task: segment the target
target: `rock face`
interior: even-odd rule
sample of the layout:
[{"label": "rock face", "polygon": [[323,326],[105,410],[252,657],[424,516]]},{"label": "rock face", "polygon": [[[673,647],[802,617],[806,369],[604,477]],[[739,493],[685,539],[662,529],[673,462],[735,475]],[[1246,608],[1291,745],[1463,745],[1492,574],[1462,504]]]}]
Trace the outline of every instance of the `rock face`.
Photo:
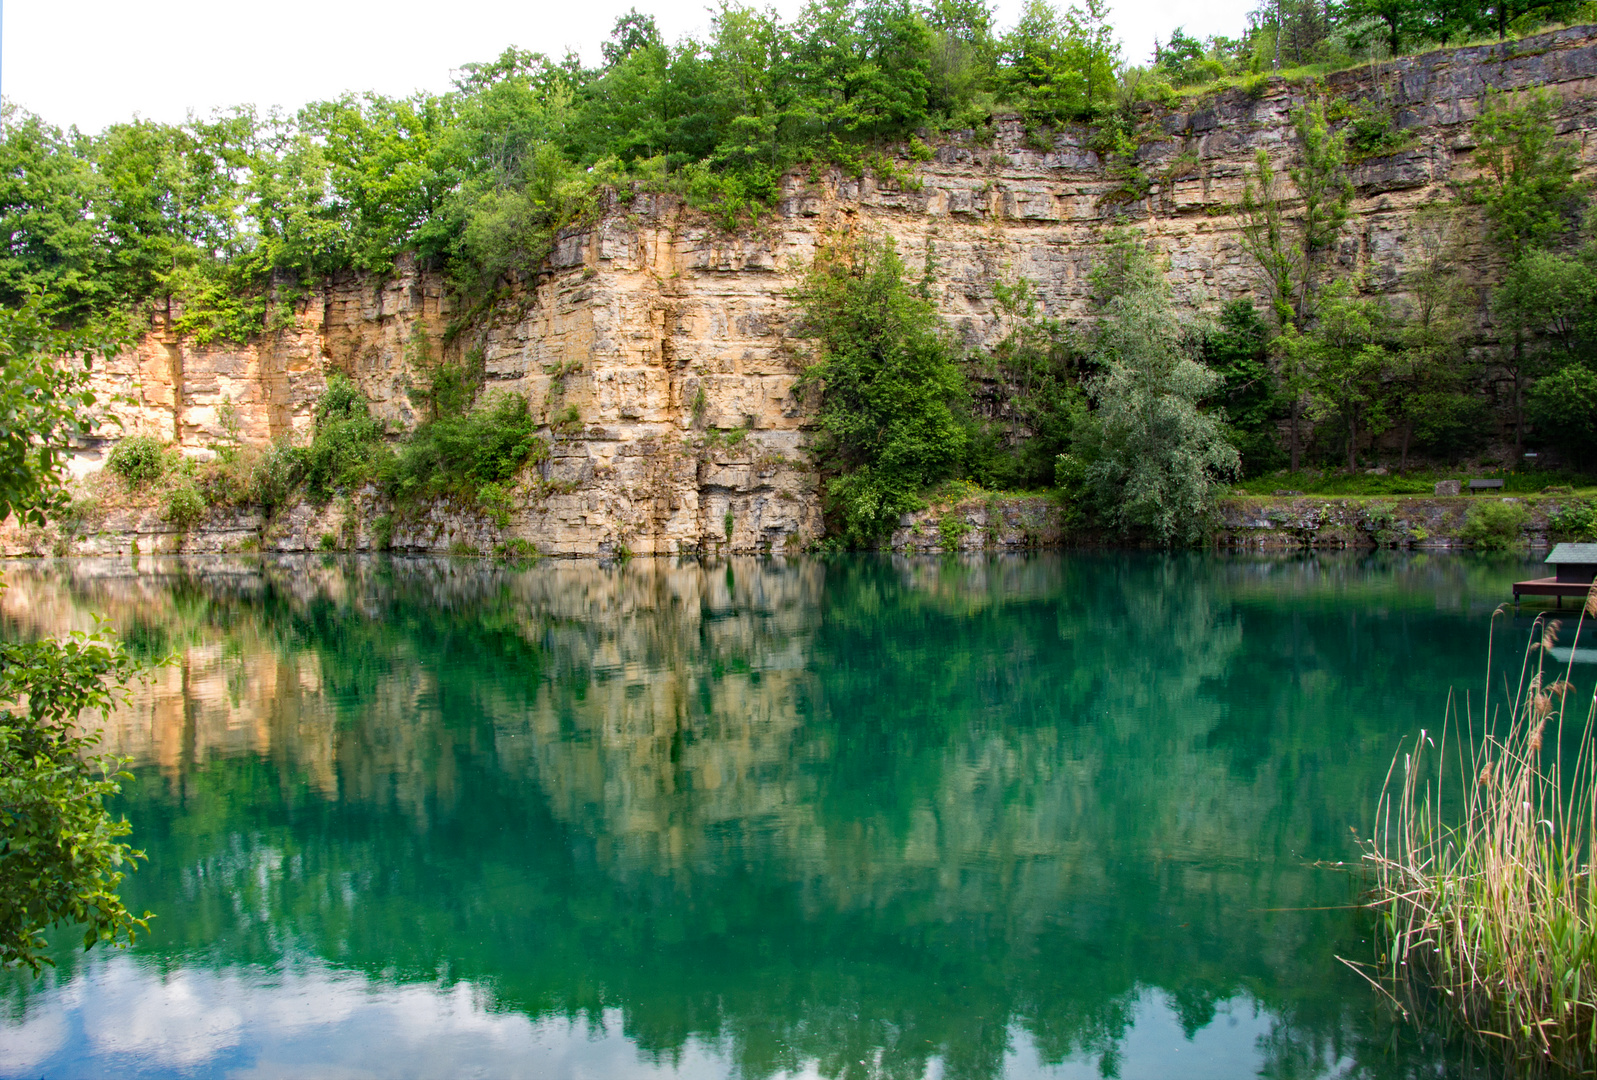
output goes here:
[{"label": "rock face", "polygon": [[[799,547],[822,532],[819,484],[804,455],[807,407],[792,391],[805,357],[788,298],[797,272],[829,230],[858,229],[889,234],[910,266],[925,265],[934,295],[953,332],[968,345],[991,343],[1006,331],[993,299],[995,282],[1028,278],[1048,315],[1069,319],[1088,314],[1089,272],[1111,227],[1131,224],[1165,255],[1177,294],[1196,307],[1258,294],[1259,276],[1240,246],[1236,205],[1259,147],[1285,165],[1295,154],[1290,112],[1305,99],[1305,89],[1273,78],[1255,92],[1228,90],[1147,117],[1134,179],[1110,171],[1077,130],[1036,145],[1017,119],[999,120],[989,146],[958,137],[942,144],[908,184],[830,173],[789,175],[775,216],[732,236],[670,197],[647,195],[612,205],[596,226],[564,236],[534,283],[445,341],[444,328],[460,317],[440,276],[403,263],[389,279],[344,274],[280,310],[279,327],[245,347],[205,347],[174,337],[160,317],[139,348],[103,368],[100,388],[123,397],[124,432],[157,434],[200,456],[233,424],[246,443],[308,434],[313,403],[335,370],[355,379],[396,431],[416,422],[406,394],[422,352],[458,358],[480,348],[487,393],[523,393],[544,420],[553,453],[523,488],[508,526],[472,521],[446,510],[396,526],[394,544],[420,550],[519,537],[548,554],[755,552]],[[1335,259],[1399,303],[1414,256],[1416,210],[1455,198],[1455,185],[1472,174],[1470,125],[1487,91],[1547,86],[1562,99],[1561,125],[1588,167],[1597,149],[1597,30],[1576,27],[1510,43],[1438,52],[1328,76],[1323,90],[1386,111],[1409,148],[1354,166],[1357,197]],[[1457,255],[1472,285],[1489,285],[1500,271],[1465,209]],[[260,542],[268,548],[308,547],[314,538],[267,524]],[[104,445],[80,456],[79,471],[97,468]]]}]

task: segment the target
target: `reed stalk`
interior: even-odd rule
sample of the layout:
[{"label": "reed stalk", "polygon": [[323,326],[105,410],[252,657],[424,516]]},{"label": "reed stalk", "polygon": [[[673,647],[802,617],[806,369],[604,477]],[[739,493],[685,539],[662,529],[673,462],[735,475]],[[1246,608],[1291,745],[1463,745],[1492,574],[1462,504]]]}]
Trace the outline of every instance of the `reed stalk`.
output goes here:
[{"label": "reed stalk", "polygon": [[[1381,973],[1390,984],[1412,990],[1419,979],[1472,1029],[1522,1065],[1536,1060],[1557,1069],[1589,1074],[1597,1067],[1597,899],[1591,870],[1597,858],[1597,755],[1592,742],[1597,698],[1586,704],[1584,719],[1565,717],[1572,690],[1568,669],[1551,661],[1561,624],[1541,618],[1522,662],[1518,683],[1500,709],[1475,718],[1466,706],[1463,725],[1451,700],[1442,729],[1399,747],[1381,792],[1373,834],[1360,845],[1374,877],[1373,907],[1384,935]],[[1597,615],[1596,585],[1579,619]],[[1566,745],[1566,724],[1579,724],[1579,741]]]}]

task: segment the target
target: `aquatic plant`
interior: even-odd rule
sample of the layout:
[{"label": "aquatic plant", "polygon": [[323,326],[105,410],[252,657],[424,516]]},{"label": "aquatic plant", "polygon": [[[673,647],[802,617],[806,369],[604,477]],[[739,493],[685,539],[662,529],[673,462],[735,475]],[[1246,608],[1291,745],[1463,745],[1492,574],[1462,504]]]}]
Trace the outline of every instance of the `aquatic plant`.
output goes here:
[{"label": "aquatic plant", "polygon": [[[1383,933],[1380,966],[1385,983],[1416,1001],[1431,992],[1476,1033],[1523,1068],[1538,1063],[1585,1074],[1597,1064],[1597,888],[1591,872],[1597,857],[1597,749],[1592,737],[1597,698],[1588,707],[1583,720],[1565,714],[1572,683],[1551,656],[1561,624],[1539,620],[1506,712],[1467,717],[1461,729],[1453,709],[1437,735],[1422,730],[1413,744],[1399,748],[1379,799],[1373,835],[1362,841],[1365,863],[1374,869],[1373,906]],[[1597,615],[1597,591],[1593,588],[1581,617]],[[1566,725],[1580,734],[1572,755],[1565,741]]]}]

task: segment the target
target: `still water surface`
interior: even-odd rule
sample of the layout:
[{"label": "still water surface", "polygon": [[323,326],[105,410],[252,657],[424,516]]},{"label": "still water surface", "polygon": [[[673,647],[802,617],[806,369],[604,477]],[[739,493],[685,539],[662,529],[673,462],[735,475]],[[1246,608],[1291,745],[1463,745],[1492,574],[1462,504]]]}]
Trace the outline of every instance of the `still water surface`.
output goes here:
[{"label": "still water surface", "polygon": [[[1427,1077],[1480,1075],[1464,1048],[1400,1023],[1337,957],[1371,958],[1354,877],[1328,863],[1351,860],[1399,737],[1439,720],[1450,687],[1480,699],[1490,618],[1524,561],[1414,556],[1311,558],[1067,554],[995,559],[561,563],[509,570],[470,562],[308,559],[9,564],[0,617],[8,635],[86,627],[98,611],[144,656],[176,654],[108,728],[107,748],[134,758],[136,779],[121,802],[150,861],[124,887],[129,907],[157,912],[150,936],[127,953],[58,951],[55,974],[0,980],[0,1076],[1074,1077]],[[1518,653],[1530,624],[1499,621],[1499,651]]]}]

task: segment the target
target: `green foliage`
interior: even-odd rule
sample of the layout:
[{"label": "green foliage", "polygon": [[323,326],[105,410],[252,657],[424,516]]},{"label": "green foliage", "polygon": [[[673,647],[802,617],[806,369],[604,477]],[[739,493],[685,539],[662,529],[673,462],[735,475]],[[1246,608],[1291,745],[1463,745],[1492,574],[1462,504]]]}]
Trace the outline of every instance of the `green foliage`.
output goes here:
[{"label": "green foliage", "polygon": [[846,544],[872,547],[903,515],[920,507],[923,489],[954,474],[966,449],[967,431],[955,413],[964,398],[964,380],[941,333],[936,309],[906,283],[903,265],[892,243],[843,234],[821,245],[795,295],[807,334],[815,343],[816,357],[800,379],[800,391],[819,393],[818,436],[813,448],[814,461],[824,474],[827,507]]},{"label": "green foliage", "polygon": [[98,753],[99,731],[79,735],[78,718],[86,713],[104,719],[138,666],[119,644],[109,643],[99,634],[74,634],[64,640],[0,644],[0,847],[0,965],[25,964],[35,972],[52,961],[43,954],[45,930],[62,923],[82,925],[84,948],[100,943],[126,945],[148,920],[131,915],[118,896],[117,888],[142,854],[120,840],[132,827],[106,810],[103,800],[120,792],[122,760]]},{"label": "green foliage", "polygon": [[542,554],[533,542],[521,537],[513,537],[508,540],[496,543],[493,548],[493,554],[498,558],[520,562],[533,561],[542,558]]},{"label": "green foliage", "polygon": [[1085,462],[1082,482],[1101,522],[1123,533],[1139,534],[1164,545],[1196,542],[1208,527],[1224,482],[1237,474],[1240,460],[1219,419],[1200,406],[1222,386],[1222,377],[1201,364],[1201,335],[1174,309],[1163,273],[1143,247],[1130,240],[1120,242],[1094,274],[1098,295],[1107,297],[1090,351],[1105,371],[1087,385],[1095,409],[1079,431],[1073,452]]},{"label": "green foliage", "polygon": [[444,496],[462,498],[504,512],[508,496],[504,488],[527,465],[545,460],[549,445],[535,434],[537,425],[525,398],[516,394],[501,394],[461,415],[446,415],[420,425],[401,446],[395,463],[392,486],[395,497],[402,502]]},{"label": "green foliage", "polygon": [[407,393],[411,402],[422,410],[424,423],[465,414],[475,400],[483,378],[484,355],[481,348],[470,350],[461,362],[447,362],[434,359],[425,321],[419,321],[413,333],[408,359],[412,367],[421,374],[423,381],[410,386]]},{"label": "green foliage", "polygon": [[184,480],[170,489],[165,498],[163,508],[163,515],[165,519],[185,531],[196,525],[206,516],[207,504],[205,497],[191,480]]},{"label": "green foliage", "polygon": [[1302,328],[1313,316],[1317,283],[1325,257],[1347,220],[1353,189],[1347,173],[1347,128],[1331,128],[1323,99],[1314,99],[1291,112],[1301,154],[1288,170],[1292,191],[1283,184],[1265,147],[1258,151],[1253,174],[1245,177],[1241,207],[1243,247],[1259,266],[1277,325]]},{"label": "green foliage", "polygon": [[1530,249],[1557,241],[1575,223],[1582,194],[1574,179],[1578,163],[1574,146],[1556,135],[1554,120],[1560,105],[1552,92],[1540,88],[1513,97],[1488,88],[1485,103],[1472,129],[1477,145],[1475,163],[1480,175],[1471,188],[1471,197],[1486,209],[1497,244],[1513,259]]},{"label": "green foliage", "polygon": [[1285,361],[1307,389],[1317,415],[1338,417],[1346,429],[1346,461],[1349,472],[1356,470],[1361,435],[1384,424],[1384,395],[1390,375],[1390,353],[1385,343],[1390,334],[1390,317],[1381,300],[1359,296],[1353,281],[1339,278],[1323,291],[1316,325],[1301,335],[1288,325],[1279,342]]},{"label": "green foliage", "polygon": [[141,487],[162,478],[170,466],[167,444],[157,437],[144,435],[127,437],[118,442],[107,458],[106,467],[133,487]]},{"label": "green foliage", "polygon": [[395,522],[392,514],[384,514],[374,519],[372,527],[372,545],[374,550],[381,551],[388,551],[392,546],[392,541]]},{"label": "green foliage", "polygon": [[1283,460],[1275,429],[1282,410],[1268,353],[1269,330],[1251,300],[1236,300],[1224,305],[1217,323],[1204,334],[1202,348],[1203,362],[1224,380],[1216,399],[1228,424],[1228,437],[1240,456],[1242,475],[1253,476],[1279,467]]},{"label": "green foliage", "polygon": [[1538,381],[1529,394],[1527,405],[1529,417],[1541,435],[1565,453],[1578,465],[1589,465],[1597,454],[1597,372],[1581,364],[1572,364]]},{"label": "green foliage", "polygon": [[1107,21],[1108,5],[1100,0],[1086,0],[1084,7],[1072,6],[1061,12],[1043,0],[1028,0],[1015,29],[1002,40],[1003,84],[1030,118],[1051,121],[1093,118],[1110,105],[1118,63],[1118,43]]},{"label": "green foliage", "polygon": [[1344,99],[1332,107],[1331,113],[1341,112],[1346,121],[1346,140],[1350,156],[1360,158],[1384,156],[1395,153],[1413,144],[1414,136],[1395,129],[1392,111],[1368,101],[1351,101]]},{"label": "green foliage", "polygon": [[1492,417],[1487,403],[1477,395],[1456,392],[1441,391],[1420,395],[1411,402],[1413,420],[1412,431],[1416,446],[1432,454],[1455,461],[1463,454],[1479,449],[1492,427]]},{"label": "green foliage", "polygon": [[93,430],[95,397],[88,387],[89,363],[101,349],[78,336],[55,332],[47,322],[48,312],[38,300],[32,299],[17,307],[0,307],[0,521],[14,513],[20,520],[43,525],[48,515],[59,512],[69,500],[63,486],[68,451],[73,438]]},{"label": "green foliage", "polygon": [[[447,269],[457,289],[481,300],[537,272],[563,229],[592,219],[606,203],[605,192],[674,191],[730,229],[762,215],[779,199],[782,174],[796,166],[829,164],[913,184],[913,166],[932,155],[925,134],[952,129],[990,131],[995,111],[1018,110],[1039,133],[1084,120],[1102,123],[1088,138],[1120,169],[1127,194],[1143,190],[1154,178],[1133,163],[1143,101],[1175,101],[1175,88],[1227,77],[1258,83],[1268,68],[1377,58],[1387,51],[1482,31],[1487,8],[1428,0],[1280,0],[1257,11],[1240,37],[1198,41],[1177,28],[1146,71],[1126,69],[1103,0],[1063,5],[1030,0],[1002,34],[985,0],[813,0],[788,21],[771,11],[725,3],[712,13],[706,35],[668,44],[648,16],[633,12],[618,19],[599,68],[510,48],[490,61],[464,64],[448,92],[395,97],[370,93],[311,103],[292,115],[259,115],[248,107],[175,125],[135,119],[91,136],[62,131],[10,107],[0,138],[0,218],[10,242],[0,257],[0,300],[13,306],[34,291],[57,325],[135,325],[152,306],[169,302],[180,312],[176,330],[203,343],[262,334],[305,285],[344,268],[386,273],[408,252],[426,266]],[[1547,110],[1536,104],[1524,123],[1506,106],[1481,117],[1482,161],[1500,168],[1478,192],[1508,235],[1539,235],[1558,213],[1569,176],[1540,167],[1568,157],[1540,135]],[[1386,110],[1356,106],[1336,128],[1312,102],[1298,118],[1304,170],[1295,197],[1311,254],[1336,227],[1338,153],[1385,154],[1403,144]],[[1498,31],[1576,14],[1565,4],[1518,6]]]},{"label": "green foliage", "polygon": [[275,441],[266,448],[254,462],[248,477],[248,498],[269,514],[286,504],[305,473],[307,455],[304,448],[295,446],[291,440],[285,437]]},{"label": "green foliage", "polygon": [[1491,550],[1506,549],[1516,545],[1521,540],[1521,532],[1531,519],[1531,513],[1520,503],[1497,499],[1474,502],[1466,512],[1464,523],[1459,532],[1459,538],[1472,547]]},{"label": "green foliage", "polygon": [[1597,269],[1592,265],[1597,254],[1589,245],[1578,253],[1570,254],[1535,248],[1524,251],[1511,267],[1502,284],[1492,293],[1493,312],[1510,336],[1523,337],[1528,347],[1544,354],[1547,363],[1597,362]]},{"label": "green foliage", "polygon": [[[119,646],[109,646],[98,636],[76,635],[66,640],[0,645],[0,706],[11,706],[0,713],[0,964],[23,963],[38,972],[45,929],[63,922],[83,924],[85,948],[97,942],[123,943],[146,924],[126,909],[115,891],[138,853],[120,841],[130,826],[106,812],[103,799],[119,791],[118,761],[93,754],[99,734],[76,734],[83,713],[104,715],[133,671],[133,663]],[[86,366],[55,358],[81,349],[74,340],[48,331],[40,303],[33,299],[0,314],[0,511],[41,524],[69,505],[63,482],[68,439],[94,427],[93,396],[86,389]]]},{"label": "green foliage", "polygon": [[1556,512],[1549,515],[1548,522],[1549,531],[1554,539],[1579,542],[1597,542],[1597,502],[1586,499],[1570,499]]},{"label": "green foliage", "polygon": [[1080,387],[1082,359],[1063,323],[1042,316],[1032,284],[1024,279],[1013,282],[998,281],[994,286],[998,312],[1009,328],[991,352],[976,354],[967,365],[979,409],[993,414],[974,423],[968,440],[965,469],[970,478],[986,488],[998,490],[1037,490],[1052,486],[1055,458],[1068,449],[1072,431],[1087,405]]},{"label": "green foliage", "polygon": [[971,527],[963,513],[956,509],[945,512],[938,521],[939,546],[944,553],[955,553],[960,550],[963,539],[970,531]]},{"label": "green foliage", "polygon": [[364,394],[345,376],[336,373],[328,378],[327,387],[316,406],[314,436],[302,457],[305,483],[312,500],[324,504],[337,489],[351,490],[375,478],[384,451],[382,422],[370,416],[368,404]]},{"label": "green foliage", "polygon": [[92,208],[98,179],[79,139],[7,104],[3,106],[4,133],[0,140],[0,231],[9,239],[8,250],[0,260],[0,303],[15,309],[33,297],[48,297],[52,318],[77,326],[107,303],[107,283],[99,271],[102,252]]}]

